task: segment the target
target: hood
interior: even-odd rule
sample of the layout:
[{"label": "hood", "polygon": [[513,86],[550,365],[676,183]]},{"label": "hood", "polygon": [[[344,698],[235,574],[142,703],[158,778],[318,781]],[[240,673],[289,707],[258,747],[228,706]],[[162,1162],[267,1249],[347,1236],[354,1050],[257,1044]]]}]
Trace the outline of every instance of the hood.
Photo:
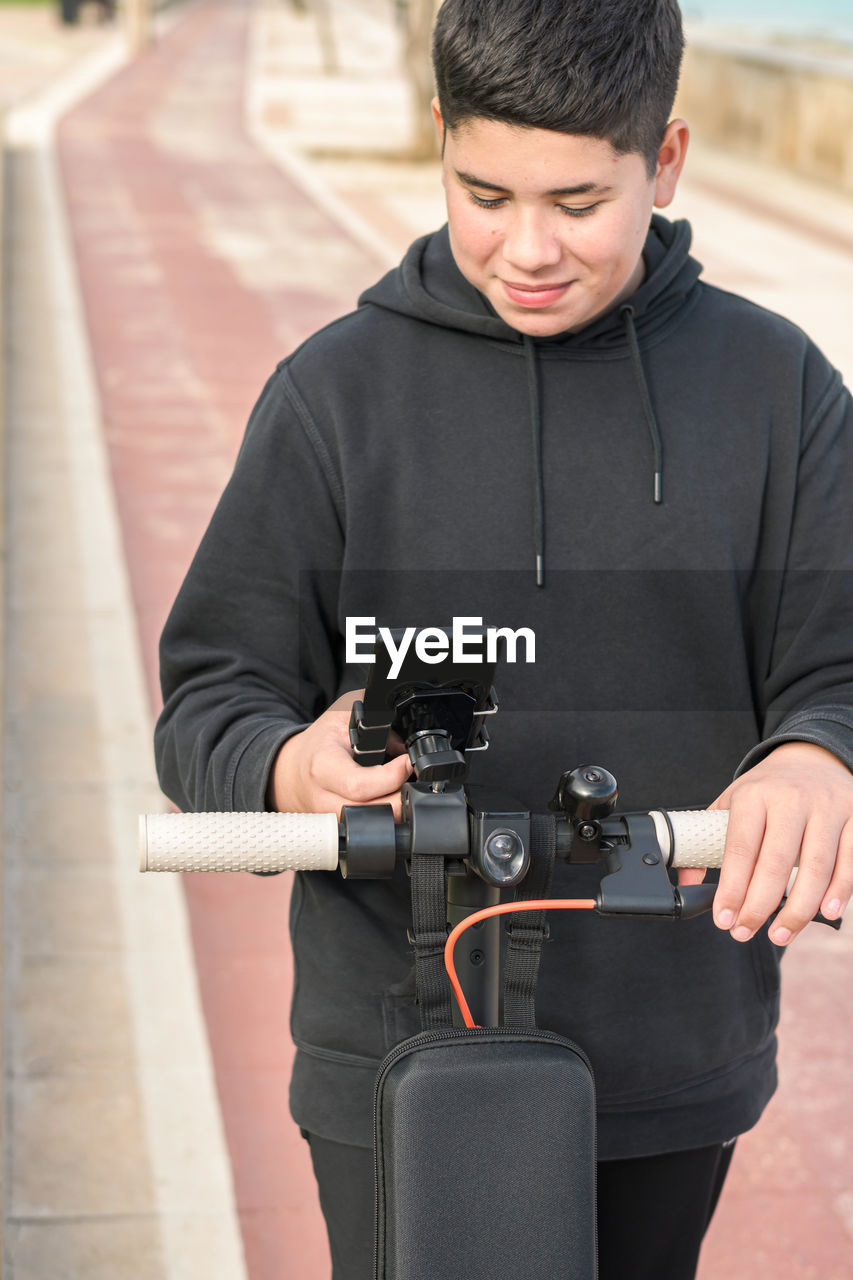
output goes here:
[{"label": "hood", "polygon": [[374,306],[450,330],[476,334],[520,348],[525,358],[528,395],[533,488],[532,541],[537,586],[544,586],[545,546],[545,506],[539,374],[539,358],[588,358],[593,351],[629,354],[636,383],[638,404],[650,444],[651,499],[657,506],[663,504],[663,442],[643,363],[643,347],[661,333],[686,303],[696,287],[702,266],[690,256],[691,231],[687,221],[671,222],[655,214],[644,245],[645,279],[633,295],[579,331],[536,339],[518,332],[499,317],[483,294],[464,277],[453,258],[447,226],[414,242],[401,264],[360,297],[359,306]]},{"label": "hood", "polygon": [[[415,241],[400,264],[362,294],[358,305],[373,305],[429,323],[519,345],[525,338],[499,317],[485,297],[462,275],[452,255],[447,225],[440,230]],[[687,221],[670,222],[656,214],[652,220],[643,253],[647,273],[640,287],[629,300],[639,341],[650,339],[679,310],[694,287],[703,268],[690,254],[691,230]],[[622,307],[615,307],[580,331],[535,340],[538,347],[558,348],[568,355],[575,351],[628,349]]]}]

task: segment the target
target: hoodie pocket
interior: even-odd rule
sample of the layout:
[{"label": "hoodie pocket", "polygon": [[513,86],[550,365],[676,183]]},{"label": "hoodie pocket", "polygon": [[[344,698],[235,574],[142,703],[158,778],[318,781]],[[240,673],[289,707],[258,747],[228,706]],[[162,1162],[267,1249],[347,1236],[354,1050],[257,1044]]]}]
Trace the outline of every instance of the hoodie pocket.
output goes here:
[{"label": "hoodie pocket", "polygon": [[580,1045],[591,1058],[601,1105],[609,1109],[634,1109],[723,1075],[767,1050],[778,1016],[779,966],[766,935],[749,944],[737,944],[705,918],[682,922],[610,920],[597,917],[588,925],[580,919],[569,933],[558,919],[551,922],[553,943],[544,952],[538,1003],[539,1024],[558,1031]]}]

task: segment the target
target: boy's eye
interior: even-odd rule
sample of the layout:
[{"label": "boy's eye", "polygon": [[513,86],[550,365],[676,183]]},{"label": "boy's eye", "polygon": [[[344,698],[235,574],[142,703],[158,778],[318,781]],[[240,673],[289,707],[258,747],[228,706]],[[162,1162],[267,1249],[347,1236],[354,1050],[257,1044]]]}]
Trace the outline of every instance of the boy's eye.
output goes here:
[{"label": "boy's eye", "polygon": [[479,207],[487,209],[497,208],[505,202],[505,197],[490,198],[486,198],[479,196],[469,189],[468,193],[473,202]]},{"label": "boy's eye", "polygon": [[559,206],[564,213],[571,217],[584,217],[589,215],[595,211],[599,206],[600,201],[583,207]]},{"label": "boy's eye", "polygon": [[[498,197],[488,198],[479,195],[469,189],[467,193],[477,207],[485,209],[497,209],[506,203],[507,197]],[[600,202],[596,202],[587,206],[580,207],[560,205],[555,206],[569,217],[578,218],[588,216],[594,212],[599,206]]]}]

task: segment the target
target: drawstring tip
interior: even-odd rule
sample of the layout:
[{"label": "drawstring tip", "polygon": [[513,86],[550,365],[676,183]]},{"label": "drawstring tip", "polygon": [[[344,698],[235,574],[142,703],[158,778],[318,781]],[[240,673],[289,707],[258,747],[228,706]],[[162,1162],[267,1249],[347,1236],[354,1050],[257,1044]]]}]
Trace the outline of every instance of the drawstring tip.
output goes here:
[{"label": "drawstring tip", "polygon": [[660,471],[656,471],[654,477],[654,500],[655,504],[662,504],[662,474]]},{"label": "drawstring tip", "polygon": [[536,555],[536,583],[537,587],[544,587],[544,558],[540,555]]}]

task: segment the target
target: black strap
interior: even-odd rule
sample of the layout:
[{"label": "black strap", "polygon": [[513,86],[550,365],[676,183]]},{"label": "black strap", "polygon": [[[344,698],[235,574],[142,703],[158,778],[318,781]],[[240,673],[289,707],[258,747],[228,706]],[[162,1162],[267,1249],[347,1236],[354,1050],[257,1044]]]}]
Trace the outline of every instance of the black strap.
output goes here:
[{"label": "black strap", "polygon": [[451,990],[444,964],[444,949],[448,934],[447,915],[446,863],[443,857],[415,853],[411,860],[411,889],[416,978],[422,1030],[452,1026]]},{"label": "black strap", "polygon": [[[536,1026],[535,997],[542,946],[549,933],[544,911],[527,911],[509,915],[508,940],[504,968],[503,1007],[503,1025],[530,1028]],[[531,866],[516,897],[516,901],[528,901],[548,897],[556,854],[556,816],[552,814],[531,814]]]}]

